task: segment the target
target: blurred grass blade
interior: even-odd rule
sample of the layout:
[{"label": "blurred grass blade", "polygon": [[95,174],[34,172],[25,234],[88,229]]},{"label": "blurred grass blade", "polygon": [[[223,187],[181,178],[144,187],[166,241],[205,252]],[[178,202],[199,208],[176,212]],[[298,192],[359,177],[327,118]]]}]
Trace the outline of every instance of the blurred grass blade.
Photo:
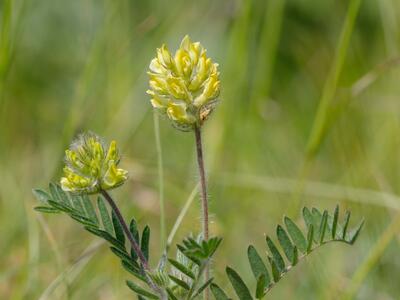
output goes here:
[{"label": "blurred grass blade", "polygon": [[307,146],[307,155],[310,159],[316,154],[322,142],[325,133],[332,101],[334,98],[338,83],[343,67],[350,42],[351,37],[356,21],[360,5],[362,0],[351,0],[349,4],[347,13],[336,51],[334,61],[322,92],[322,95],[312,127]]},{"label": "blurred grass blade", "polygon": [[160,214],[160,230],[161,250],[164,250],[166,246],[166,226],[165,215],[164,192],[164,182],[163,161],[161,141],[160,132],[159,117],[158,112],[154,111],[153,114],[154,132],[155,136],[155,140],[157,155],[158,177],[159,198]]},{"label": "blurred grass blade", "polygon": [[389,225],[376,241],[370,249],[369,253],[360,265],[352,277],[348,286],[342,298],[344,300],[349,300],[354,299],[358,290],[359,290],[364,281],[377,264],[392,240],[397,235],[400,230],[400,214],[396,214],[392,221]]}]

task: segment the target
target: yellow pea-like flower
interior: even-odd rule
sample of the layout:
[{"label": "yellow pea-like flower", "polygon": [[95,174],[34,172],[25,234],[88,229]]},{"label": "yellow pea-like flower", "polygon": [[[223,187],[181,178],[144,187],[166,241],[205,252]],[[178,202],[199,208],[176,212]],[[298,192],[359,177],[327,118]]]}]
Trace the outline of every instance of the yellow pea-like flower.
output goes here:
[{"label": "yellow pea-like flower", "polygon": [[149,68],[149,84],[150,88],[147,92],[151,97],[151,103],[153,107],[167,116],[172,122],[175,127],[185,131],[194,129],[197,126],[201,126],[205,120],[213,110],[218,100],[220,92],[220,84],[218,68],[218,64],[214,63],[206,54],[206,49],[198,42],[192,42],[188,36],[184,36],[179,49],[178,49],[173,56],[164,44],[158,49],[156,57],[151,62]]},{"label": "yellow pea-like flower", "polygon": [[117,168],[120,158],[116,143],[114,140],[108,146],[102,141],[100,137],[92,133],[86,133],[80,135],[72,144],[70,148],[65,151],[65,161],[66,165],[64,169],[64,176],[60,181],[62,189],[65,191],[90,194],[97,193],[102,190],[106,190],[115,188],[123,184],[127,179],[128,172],[123,169]]}]

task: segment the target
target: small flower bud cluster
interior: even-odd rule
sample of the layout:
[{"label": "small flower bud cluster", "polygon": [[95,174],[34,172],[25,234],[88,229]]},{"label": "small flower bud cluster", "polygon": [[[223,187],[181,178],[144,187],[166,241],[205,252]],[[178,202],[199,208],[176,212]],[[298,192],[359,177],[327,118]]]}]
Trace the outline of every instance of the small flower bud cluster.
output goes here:
[{"label": "small flower bud cluster", "polygon": [[79,136],[73,143],[69,149],[65,151],[65,159],[66,165],[64,168],[64,177],[61,178],[61,185],[64,191],[87,193],[92,194],[104,190],[112,189],[121,185],[127,180],[127,171],[122,169],[117,168],[120,158],[116,146],[116,142],[112,141],[108,147],[107,147],[98,136],[92,133],[86,133]]}]

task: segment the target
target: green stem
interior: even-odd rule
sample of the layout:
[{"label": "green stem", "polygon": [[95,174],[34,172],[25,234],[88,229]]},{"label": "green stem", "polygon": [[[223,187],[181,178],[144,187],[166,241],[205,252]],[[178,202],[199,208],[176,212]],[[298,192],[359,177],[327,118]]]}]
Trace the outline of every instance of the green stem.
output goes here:
[{"label": "green stem", "polygon": [[154,112],[153,117],[154,125],[155,139],[157,155],[158,172],[158,176],[159,184],[158,183],[159,190],[159,194],[160,216],[160,224],[161,250],[163,251],[166,246],[166,226],[165,215],[164,192],[164,182],[163,161],[161,144],[160,131],[159,120],[159,116],[157,112]]},{"label": "green stem", "polygon": [[[197,158],[198,165],[200,177],[201,195],[202,217],[202,226],[203,238],[207,241],[209,237],[209,220],[208,203],[207,192],[205,172],[204,165],[201,134],[200,127],[196,126],[194,130],[195,131]],[[205,281],[209,280],[209,268],[208,263],[205,270]],[[204,294],[204,298],[205,300],[209,299],[209,289],[207,288]]]}]

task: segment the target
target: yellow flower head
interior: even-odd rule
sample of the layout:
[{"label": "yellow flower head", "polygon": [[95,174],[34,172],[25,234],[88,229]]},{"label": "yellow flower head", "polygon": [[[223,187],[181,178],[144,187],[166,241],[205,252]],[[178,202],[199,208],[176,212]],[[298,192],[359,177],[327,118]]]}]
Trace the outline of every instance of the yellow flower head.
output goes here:
[{"label": "yellow flower head", "polygon": [[92,133],[86,133],[81,135],[72,143],[71,148],[65,151],[65,159],[66,165],[64,168],[64,177],[61,178],[61,186],[64,191],[86,193],[91,194],[96,193],[102,190],[112,189],[121,185],[126,181],[128,172],[125,170],[117,168],[120,161],[120,157],[116,146],[116,142],[112,141],[107,147],[102,140],[96,135]]},{"label": "yellow flower head", "polygon": [[185,36],[182,41],[180,47],[173,56],[164,44],[157,51],[157,56],[151,61],[148,73],[150,77],[149,83],[151,88],[146,92],[152,97],[151,103],[154,108],[166,114],[176,127],[183,130],[190,130],[197,126],[201,126],[215,107],[220,91],[219,73],[217,69],[218,65],[206,56],[206,51],[199,42],[191,42],[189,36]]}]

